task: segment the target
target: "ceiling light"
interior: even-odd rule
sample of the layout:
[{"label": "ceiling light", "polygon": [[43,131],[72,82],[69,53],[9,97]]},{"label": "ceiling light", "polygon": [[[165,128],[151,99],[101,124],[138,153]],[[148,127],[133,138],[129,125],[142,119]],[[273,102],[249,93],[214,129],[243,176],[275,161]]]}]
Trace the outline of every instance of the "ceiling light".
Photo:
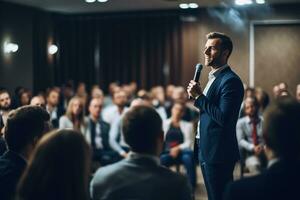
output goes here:
[{"label": "ceiling light", "polygon": [[18,45],[14,43],[10,43],[6,42],[4,44],[4,53],[13,53],[18,51]]},{"label": "ceiling light", "polygon": [[252,0],[235,0],[235,4],[238,5],[242,5],[240,6],[245,5],[249,5],[253,3]]},{"label": "ceiling light", "polygon": [[97,0],[85,0],[86,3],[93,3]]},{"label": "ceiling light", "polygon": [[188,6],[189,4],[189,8],[193,8],[194,9],[199,7],[197,3],[189,3]]},{"label": "ceiling light", "polygon": [[188,9],[189,7],[189,5],[185,3],[182,3],[178,6],[182,9]]},{"label": "ceiling light", "polygon": [[109,1],[107,0],[99,0],[97,1],[103,3]]},{"label": "ceiling light", "polygon": [[54,44],[50,45],[48,49],[48,53],[52,55],[56,53],[57,53],[58,49],[59,48],[55,45]]},{"label": "ceiling light", "polygon": [[265,0],[256,0],[256,3],[259,4],[264,4],[265,2]]}]

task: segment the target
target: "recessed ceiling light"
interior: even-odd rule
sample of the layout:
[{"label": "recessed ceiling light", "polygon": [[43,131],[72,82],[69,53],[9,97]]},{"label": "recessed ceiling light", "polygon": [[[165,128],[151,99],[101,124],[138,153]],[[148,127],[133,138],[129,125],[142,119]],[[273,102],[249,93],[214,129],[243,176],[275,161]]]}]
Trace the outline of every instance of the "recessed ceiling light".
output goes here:
[{"label": "recessed ceiling light", "polygon": [[264,4],[265,2],[265,0],[256,0],[256,3],[259,4]]},{"label": "recessed ceiling light", "polygon": [[107,0],[99,0],[97,1],[103,3],[109,1]]},{"label": "recessed ceiling light", "polygon": [[178,6],[182,9],[188,9],[189,7],[189,5],[185,3],[182,3]]},{"label": "recessed ceiling light", "polygon": [[199,7],[197,3],[189,3],[189,7],[194,9]]},{"label": "recessed ceiling light", "polygon": [[253,1],[251,0],[235,0],[235,4],[238,5],[242,5],[240,6],[245,5],[249,5],[253,3]]},{"label": "recessed ceiling light", "polygon": [[97,0],[85,0],[86,3],[93,3]]}]

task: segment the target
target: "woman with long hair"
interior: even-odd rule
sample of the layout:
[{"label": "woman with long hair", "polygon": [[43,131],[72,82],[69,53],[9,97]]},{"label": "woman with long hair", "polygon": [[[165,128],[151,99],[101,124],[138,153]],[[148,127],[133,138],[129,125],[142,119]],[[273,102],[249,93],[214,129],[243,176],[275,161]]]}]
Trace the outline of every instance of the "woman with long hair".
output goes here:
[{"label": "woman with long hair", "polygon": [[39,141],[35,150],[30,159],[27,167],[19,182],[17,192],[17,199],[20,200],[77,200],[89,200],[88,184],[90,169],[90,148],[83,135],[75,131],[65,129],[52,132],[47,134]]},{"label": "woman with long hair", "polygon": [[79,131],[84,134],[85,134],[87,121],[84,114],[84,105],[82,100],[80,97],[74,96],[70,101],[67,108],[65,115],[62,116],[59,121],[59,128],[62,129],[64,128],[71,129]]}]

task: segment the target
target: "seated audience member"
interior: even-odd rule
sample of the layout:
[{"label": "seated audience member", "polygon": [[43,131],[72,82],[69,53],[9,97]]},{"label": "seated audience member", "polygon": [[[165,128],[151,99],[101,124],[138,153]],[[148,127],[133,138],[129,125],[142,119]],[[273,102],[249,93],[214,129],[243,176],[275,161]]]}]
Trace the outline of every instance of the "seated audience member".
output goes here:
[{"label": "seated audience member", "polygon": [[81,98],[76,96],[71,99],[67,108],[66,114],[62,116],[59,120],[59,128],[62,129],[71,129],[76,130],[84,134],[86,133],[86,129],[87,119],[85,118],[84,111],[84,105]]},{"label": "seated audience member", "polygon": [[246,87],[244,94],[245,94],[244,97],[244,99],[241,105],[241,107],[239,113],[239,118],[241,118],[245,116],[245,108],[244,110],[245,104],[244,106],[245,102],[245,99],[249,97],[254,98],[255,98],[255,89],[251,87]]},{"label": "seated audience member", "polygon": [[93,152],[93,160],[99,161],[102,166],[105,165],[113,163],[121,159],[118,154],[118,153],[114,151],[110,148],[109,141],[109,135],[110,125],[102,120],[101,116],[101,112],[103,104],[103,99],[99,98],[94,98],[90,100],[89,109],[89,114],[87,126],[88,129],[86,137],[87,141],[91,144]]},{"label": "seated audience member", "polygon": [[286,82],[282,82],[278,84],[278,85],[280,92],[283,91],[288,91],[288,86]]},{"label": "seated audience member", "polygon": [[35,106],[39,106],[43,108],[45,108],[45,98],[41,95],[37,95],[39,96],[35,96],[31,99],[30,104],[31,105]]},{"label": "seated audience member", "polygon": [[159,155],[161,152],[163,145],[163,139],[162,120],[156,111],[152,108],[148,106],[134,106],[125,113],[125,115],[123,119],[122,128],[125,140],[131,148],[132,151],[127,158],[117,163],[98,169],[91,182],[90,189],[92,199],[97,200],[104,199],[108,200],[123,199],[156,200],[187,200],[191,199],[191,191],[188,183],[185,177],[159,165]]},{"label": "seated audience member", "polygon": [[22,176],[18,185],[17,194],[17,199],[24,200],[89,200],[88,186],[90,163],[90,151],[89,146],[86,142],[82,134],[72,130],[67,130],[65,129],[46,134],[39,142],[29,161],[29,163]]},{"label": "seated audience member", "polygon": [[239,119],[237,123],[236,129],[239,146],[241,150],[242,162],[245,162],[245,165],[249,172],[255,174],[259,173],[264,165],[265,157],[263,149],[264,143],[262,134],[263,120],[262,116],[258,112],[258,104],[255,98],[247,97],[244,102],[245,117]]},{"label": "seated audience member", "polygon": [[19,107],[26,105],[29,105],[30,104],[30,100],[32,96],[32,94],[30,90],[25,88],[23,88],[18,92],[16,108]]},{"label": "seated audience member", "polygon": [[113,95],[114,93],[120,90],[121,90],[121,88],[117,82],[111,82],[109,85],[108,90],[109,94],[105,95],[104,100],[104,108],[109,107],[113,105],[113,99],[112,101]]},{"label": "seated audience member", "polygon": [[2,133],[2,129],[6,124],[6,120],[7,122],[8,115],[11,110],[11,99],[9,94],[7,90],[3,89],[1,89],[0,92],[0,117],[1,119],[0,130]]},{"label": "seated audience member", "polygon": [[68,104],[70,100],[74,95],[73,82],[74,81],[70,80],[68,81],[63,85],[61,89],[61,93],[59,101],[59,107],[61,107],[64,112],[67,108]]},{"label": "seated audience member", "polygon": [[49,118],[47,111],[38,106],[24,106],[10,112],[7,120],[7,124],[5,130],[5,139],[8,149],[0,158],[0,200],[12,200],[15,193],[15,189],[20,177],[24,170],[26,166],[27,161],[38,140],[49,128],[48,122]]},{"label": "seated audience member", "polygon": [[152,103],[155,109],[159,114],[161,117],[163,121],[167,119],[167,114],[166,110],[164,106],[165,102],[165,95],[164,88],[161,86],[156,86],[151,89]]},{"label": "seated audience member", "polygon": [[190,182],[192,187],[195,188],[196,184],[196,167],[194,159],[194,156],[192,148],[194,135],[193,130],[193,125],[192,123],[181,120],[182,116],[184,112],[184,106],[180,103],[175,103],[172,108],[171,113],[171,118],[170,118],[163,122],[163,127],[165,135],[164,148],[162,153],[160,157],[161,164],[168,167],[175,164],[183,164],[185,168]]},{"label": "seated audience member", "polygon": [[255,96],[257,100],[259,107],[259,111],[262,115],[264,111],[269,104],[269,97],[267,93],[261,88],[256,88],[255,92]]},{"label": "seated audience member", "polygon": [[296,98],[299,103],[300,101],[300,84],[298,84],[296,90]]},{"label": "seated audience member", "polygon": [[113,95],[113,101],[114,105],[108,107],[103,110],[103,114],[102,116],[104,121],[105,121],[111,125],[115,119],[120,117],[122,114],[127,108],[126,106],[127,102],[127,95],[125,91],[123,90],[118,90],[120,91],[116,91]]},{"label": "seated audience member", "polygon": [[59,126],[59,120],[60,118],[63,114],[63,110],[59,105],[59,92],[56,88],[52,88],[48,90],[46,97],[46,109],[50,115],[50,121],[53,129],[54,128],[58,128]]},{"label": "seated audience member", "polygon": [[77,87],[75,96],[80,97],[83,103],[83,105],[87,105],[88,95],[87,91],[86,90],[86,84],[83,82],[79,82]]},{"label": "seated audience member", "polygon": [[273,95],[274,99],[277,99],[280,95],[280,89],[278,85],[274,85],[273,88]]},{"label": "seated audience member", "polygon": [[266,144],[265,151],[269,162],[268,165],[268,169],[259,175],[239,180],[228,185],[224,197],[225,200],[271,200],[294,199],[298,199],[299,195],[299,186],[297,183],[300,178],[300,131],[299,127],[300,111],[300,104],[294,100],[288,97],[285,97],[280,99],[268,108],[267,109],[264,116],[264,121],[263,134]]}]

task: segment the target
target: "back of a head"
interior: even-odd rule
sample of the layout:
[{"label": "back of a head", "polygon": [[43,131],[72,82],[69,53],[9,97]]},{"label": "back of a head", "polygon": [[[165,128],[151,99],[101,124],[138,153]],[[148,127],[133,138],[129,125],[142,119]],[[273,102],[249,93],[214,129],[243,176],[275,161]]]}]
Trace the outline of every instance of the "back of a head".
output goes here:
[{"label": "back of a head", "polygon": [[18,197],[23,200],[51,199],[62,200],[66,199],[81,200],[87,200],[88,194],[87,187],[88,189],[88,180],[90,164],[90,151],[89,147],[81,133],[71,130],[59,130],[46,134],[39,142],[19,183],[18,190]]},{"label": "back of a head", "polygon": [[149,106],[142,105],[140,106],[135,106],[129,109],[124,116],[122,125],[123,133],[126,143],[131,147],[132,151],[140,153],[147,153],[151,154],[156,151],[157,143],[157,139],[161,136],[162,132],[162,121],[158,113],[154,109]]},{"label": "back of a head", "polygon": [[266,109],[264,119],[265,117],[263,132],[266,143],[267,146],[274,151],[275,155],[281,159],[291,161],[297,160],[300,161],[300,130],[299,126],[300,114],[300,104],[292,98],[286,97],[284,98],[280,98]]},{"label": "back of a head", "polygon": [[47,129],[48,122],[50,117],[46,110],[38,106],[24,106],[10,112],[7,120],[7,124],[5,128],[5,139],[9,150],[11,150],[20,153],[26,148],[26,146],[34,143],[36,139],[40,138],[44,134]]}]

